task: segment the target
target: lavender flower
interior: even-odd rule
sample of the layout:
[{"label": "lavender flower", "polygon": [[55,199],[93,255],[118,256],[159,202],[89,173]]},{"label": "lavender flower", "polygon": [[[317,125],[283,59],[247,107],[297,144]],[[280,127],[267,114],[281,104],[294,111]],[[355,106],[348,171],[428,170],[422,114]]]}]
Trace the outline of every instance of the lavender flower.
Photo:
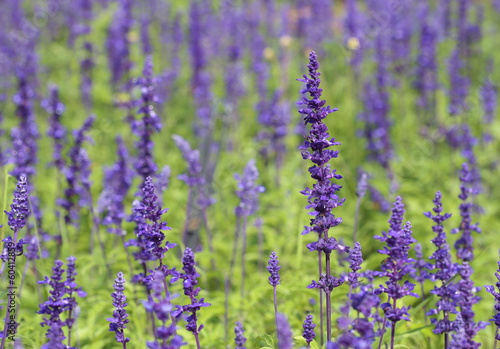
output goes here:
[{"label": "lavender flower", "polygon": [[[493,120],[495,111],[497,107],[497,98],[498,88],[496,84],[492,81],[491,77],[487,77],[481,86],[480,93],[480,97],[483,105],[484,115],[484,124],[491,124]],[[484,137],[484,141],[488,142],[493,140],[492,135],[485,131]],[[492,72],[492,63],[490,60],[489,64],[488,75],[491,76]]]},{"label": "lavender flower", "polygon": [[182,313],[191,313],[186,319],[187,323],[186,328],[189,332],[192,332],[195,337],[198,349],[200,349],[199,337],[198,336],[204,325],[198,326],[197,312],[203,307],[205,307],[212,305],[204,302],[204,298],[197,298],[201,288],[196,286],[199,284],[197,278],[200,276],[195,269],[195,257],[193,252],[188,246],[185,250],[184,255],[182,260],[184,273],[180,275],[183,280],[184,295],[188,296],[191,300],[191,304],[182,306],[176,305],[177,309],[172,312],[172,316],[179,318]]},{"label": "lavender flower", "polygon": [[[178,178],[186,183],[189,187],[188,202],[186,212],[186,220],[183,233],[183,241],[186,245],[188,236],[189,224],[191,217],[191,210],[193,202],[193,197],[196,193],[198,196],[197,202],[201,207],[205,222],[206,214],[206,208],[216,201],[207,194],[206,181],[203,173],[203,169],[200,160],[200,150],[192,149],[190,145],[185,139],[178,135],[174,135],[173,138],[176,145],[179,149],[188,165],[188,174],[184,173],[178,176]],[[210,251],[213,252],[212,239],[208,228],[207,233]]]},{"label": "lavender flower", "polygon": [[53,274],[50,281],[47,276],[44,281],[39,281],[38,284],[46,284],[50,285],[52,289],[48,301],[40,305],[40,310],[36,313],[50,315],[49,319],[45,318],[41,324],[43,328],[45,325],[49,327],[46,336],[49,341],[46,345],[42,346],[42,349],[65,349],[66,347],[62,341],[66,338],[62,329],[66,323],[59,318],[66,308],[69,301],[64,297],[66,293],[66,284],[62,277],[64,270],[62,268],[63,262],[59,260],[55,260],[55,267],[52,268]]},{"label": "lavender flower", "polygon": [[436,294],[439,298],[435,308],[430,310],[426,315],[438,315],[442,310],[443,314],[443,319],[431,319],[431,323],[436,327],[432,331],[437,334],[444,333],[445,348],[448,344],[449,333],[455,329],[454,322],[449,319],[449,314],[457,314],[456,305],[456,285],[449,281],[458,271],[458,266],[452,262],[443,226],[443,222],[452,216],[449,213],[441,214],[443,210],[441,201],[442,195],[438,190],[433,201],[435,205],[433,209],[434,215],[430,212],[423,213],[425,216],[433,220],[435,224],[432,229],[437,235],[431,242],[436,246],[436,250],[430,258],[436,262],[427,264],[427,268],[434,272],[429,273],[429,279],[434,282],[441,281],[441,286],[435,286],[431,293]]},{"label": "lavender flower", "polygon": [[126,325],[129,321],[127,312],[124,308],[128,305],[126,301],[126,297],[123,292],[125,289],[125,279],[123,274],[120,270],[117,275],[113,287],[115,291],[111,294],[113,299],[113,305],[115,308],[112,318],[105,319],[110,322],[109,331],[114,331],[116,339],[118,343],[123,343],[123,347],[126,348],[126,343],[130,341],[130,339],[124,336],[124,330],[126,327]]},{"label": "lavender flower", "polygon": [[[333,250],[344,251],[348,249],[337,243],[337,239],[328,236],[329,229],[338,225],[343,221],[340,217],[336,217],[331,213],[332,209],[343,204],[346,199],[339,199],[335,192],[340,190],[341,186],[331,181],[332,178],[341,179],[341,175],[337,174],[335,169],[331,170],[329,163],[331,158],[336,158],[339,152],[327,149],[330,147],[341,144],[329,138],[328,128],[322,121],[327,115],[337,110],[324,107],[326,102],[321,99],[322,90],[319,86],[321,81],[319,77],[317,57],[313,50],[309,56],[309,77],[305,75],[303,79],[297,80],[306,83],[306,88],[300,91],[304,94],[308,92],[310,99],[305,97],[297,104],[306,106],[299,109],[299,113],[304,115],[305,124],[311,124],[310,133],[300,148],[302,152],[302,158],[311,160],[314,164],[309,169],[312,178],[318,182],[313,185],[313,189],[307,188],[300,193],[308,197],[307,209],[314,209],[310,214],[315,217],[310,220],[310,227],[305,227],[303,234],[313,231],[318,234],[318,241],[308,245],[309,251],[318,251],[319,257],[319,267],[320,281],[311,283],[310,288],[319,288],[326,293],[327,325],[327,341],[331,340],[331,330],[330,293],[333,288],[341,285],[342,281],[330,275],[330,255]],[[326,258],[326,276],[321,276],[321,255],[324,251]],[[307,150],[311,147],[312,153]]]},{"label": "lavender flower", "polygon": [[480,290],[480,287],[474,287],[474,284],[470,277],[473,271],[467,261],[464,261],[460,271],[461,279],[458,283],[457,292],[458,290],[457,302],[460,307],[460,314],[462,321],[456,331],[456,334],[453,334],[450,344],[450,348],[458,348],[475,349],[479,348],[481,344],[474,341],[474,337],[478,332],[486,327],[488,323],[479,321],[476,325],[474,318],[475,314],[471,307],[479,301],[480,297],[474,295],[475,293]]},{"label": "lavender flower", "polygon": [[[177,349],[186,344],[182,342],[182,337],[176,334],[176,326],[171,317],[173,307],[170,300],[170,296],[164,285],[164,273],[155,270],[151,284],[151,289],[153,292],[152,298],[148,301],[143,302],[147,312],[154,313],[158,319],[162,322],[161,326],[157,327],[154,333],[155,337],[155,341],[147,341],[147,347],[151,349]],[[171,318],[171,324],[168,323]]]},{"label": "lavender flower", "polygon": [[308,314],[304,322],[303,327],[303,337],[306,341],[308,348],[309,349],[310,348],[310,344],[314,339],[316,335],[313,329],[317,326],[313,323],[313,316],[310,314]]},{"label": "lavender flower", "polygon": [[268,279],[271,286],[275,287],[280,284],[280,278],[279,271],[281,268],[279,265],[279,260],[278,262],[277,256],[275,252],[272,252],[269,260],[267,269],[270,273],[270,277]]},{"label": "lavender flower", "polygon": [[359,286],[359,275],[358,271],[361,269],[361,265],[363,262],[360,243],[356,241],[354,247],[350,252],[350,256],[349,257],[350,261],[350,265],[349,267],[351,271],[348,274],[348,278],[350,286],[354,289]]},{"label": "lavender flower", "polygon": [[80,297],[84,297],[87,295],[85,291],[81,290],[83,289],[77,285],[75,281],[75,277],[77,274],[75,264],[76,258],[72,256],[67,258],[67,277],[65,285],[67,297],[66,296],[67,303],[66,308],[68,311],[68,317],[65,323],[68,328],[68,346],[70,346],[71,338],[71,331],[76,317],[74,313],[77,309],[78,305],[76,301],[75,294]]},{"label": "lavender flower", "polygon": [[468,95],[470,82],[463,72],[465,65],[460,55],[458,48],[453,51],[453,52],[449,59],[448,66],[449,70],[450,84],[449,97],[450,95],[449,110],[450,115],[456,115],[461,114],[468,110],[468,106],[466,102],[466,99]]},{"label": "lavender flower", "polygon": [[145,181],[147,177],[152,177],[157,172],[158,168],[154,160],[153,152],[154,144],[151,138],[155,132],[159,132],[162,126],[160,119],[154,110],[153,104],[159,102],[158,98],[154,93],[154,89],[156,80],[153,76],[153,66],[152,57],[148,56],[145,61],[142,78],[138,79],[137,84],[141,85],[141,105],[138,110],[138,114],[142,115],[142,119],[134,121],[131,126],[133,133],[139,137],[139,140],[135,143],[138,150],[137,158],[134,166],[137,172]]},{"label": "lavender flower", "polygon": [[67,129],[61,124],[61,118],[65,108],[64,104],[60,100],[58,87],[54,85],[50,87],[50,94],[49,98],[42,101],[42,106],[50,115],[50,126],[46,134],[53,139],[54,145],[53,156],[54,160],[53,163],[58,170],[62,173],[65,162],[62,153],[65,144]]},{"label": "lavender flower", "polygon": [[163,209],[158,202],[153,183],[151,177],[148,177],[142,188],[143,196],[142,202],[138,202],[134,207],[134,212],[131,218],[137,224],[136,233],[138,239],[129,241],[129,246],[136,246],[140,248],[139,252],[134,253],[134,257],[142,264],[152,261],[158,260],[161,268],[163,261],[164,253],[177,244],[167,242],[164,247],[162,246],[165,236],[162,230],[172,230],[168,227],[166,222],[161,221],[161,216],[169,210]]},{"label": "lavender flower", "polygon": [[93,58],[93,45],[89,42],[85,42],[83,47],[86,54],[86,57],[81,61],[80,65],[81,79],[81,83],[80,87],[82,96],[83,103],[87,111],[90,111],[92,106],[91,92],[92,88],[92,72],[95,65]]},{"label": "lavender flower", "polygon": [[474,253],[472,232],[480,233],[481,229],[478,227],[478,223],[474,224],[471,224],[471,216],[474,205],[474,203],[468,201],[469,196],[475,193],[471,185],[473,181],[472,174],[467,163],[462,164],[462,169],[460,173],[460,193],[459,198],[463,201],[460,205],[460,213],[462,220],[459,227],[452,230],[451,233],[454,234],[461,232],[461,236],[455,243],[455,248],[457,251],[457,255],[459,259],[470,262],[474,257]]},{"label": "lavender flower", "polygon": [[494,322],[494,323],[497,327],[496,335],[495,337],[495,341],[500,341],[500,335],[499,331],[500,325],[500,293],[494,290],[496,285],[497,290],[500,291],[500,260],[498,263],[498,268],[496,273],[495,274],[497,281],[495,284],[495,286],[491,285],[486,285],[485,287],[486,291],[492,295],[495,299],[495,307],[494,305],[495,311],[496,311],[494,316],[490,321]]},{"label": "lavender flower", "polygon": [[412,236],[411,223],[407,221],[403,229],[402,225],[404,212],[405,212],[401,197],[398,196],[393,206],[391,218],[389,219],[390,228],[388,232],[382,232],[382,236],[375,236],[375,238],[388,245],[378,252],[388,256],[381,264],[381,272],[376,272],[375,275],[390,278],[386,282],[386,286],[380,285],[380,288],[375,292],[378,294],[383,293],[387,293],[390,301],[381,305],[385,313],[385,318],[392,322],[391,345],[392,349],[394,345],[395,325],[398,321],[405,320],[409,321],[409,307],[404,306],[399,309],[396,305],[397,300],[409,295],[411,296],[418,297],[416,293],[412,292],[415,285],[406,280],[402,285],[400,282],[405,275],[415,272],[413,266],[414,260],[408,257],[408,252],[412,243],[416,241]]},{"label": "lavender flower", "polygon": [[238,321],[236,324],[234,331],[235,331],[235,340],[236,348],[234,349],[246,349],[245,343],[247,339],[244,336],[244,330],[242,324]]},{"label": "lavender flower", "polygon": [[417,101],[417,106],[422,107],[427,111],[431,112],[435,112],[435,92],[438,88],[437,73],[436,51],[437,39],[437,32],[435,27],[429,18],[429,7],[426,3],[420,17],[423,19],[420,31],[420,47],[415,75],[414,87],[416,88],[419,93],[419,97]]},{"label": "lavender flower", "polygon": [[279,349],[293,349],[293,339],[291,329],[288,321],[286,315],[279,313],[277,316],[277,325],[278,325],[277,329],[278,333],[277,332],[277,337],[279,345]]},{"label": "lavender flower", "polygon": [[130,0],[120,0],[118,3],[118,8],[109,27],[106,42],[106,47],[109,67],[111,72],[111,84],[116,90],[120,82],[124,79],[128,80],[132,64],[130,60],[129,33],[133,25],[132,6],[134,1]]},{"label": "lavender flower", "polygon": [[236,174],[234,176],[238,183],[239,190],[235,192],[241,201],[235,210],[236,217],[247,217],[255,213],[258,208],[258,195],[266,190],[264,187],[256,184],[259,174],[255,160],[251,159],[245,167],[242,175]]},{"label": "lavender flower", "polygon": [[86,151],[83,147],[84,141],[90,139],[87,135],[93,125],[96,116],[90,115],[85,121],[81,128],[73,131],[74,143],[69,152],[70,161],[64,169],[63,173],[65,177],[67,185],[63,198],[59,198],[57,202],[66,212],[64,217],[66,224],[72,224],[77,226],[78,222],[79,208],[87,206],[91,203],[90,192],[90,183],[89,179],[90,173],[90,160]]},{"label": "lavender flower", "polygon": [[103,225],[109,226],[108,232],[121,236],[125,234],[122,228],[122,222],[125,217],[124,208],[124,202],[133,179],[133,174],[129,166],[129,155],[126,147],[121,137],[116,138],[117,146],[117,154],[118,158],[116,163],[112,166],[104,170],[104,178],[103,191],[99,197],[97,207],[98,213],[104,213],[104,218],[101,220]]},{"label": "lavender flower", "polygon": [[33,176],[36,172],[37,157],[38,153],[37,140],[39,136],[39,132],[33,111],[32,101],[35,97],[35,93],[32,88],[27,69],[18,69],[17,73],[18,87],[17,91],[12,98],[13,101],[16,106],[16,115],[19,119],[19,127],[11,129],[11,135],[13,146],[12,157],[11,161],[15,166],[11,174],[18,179],[20,175],[29,177]]}]

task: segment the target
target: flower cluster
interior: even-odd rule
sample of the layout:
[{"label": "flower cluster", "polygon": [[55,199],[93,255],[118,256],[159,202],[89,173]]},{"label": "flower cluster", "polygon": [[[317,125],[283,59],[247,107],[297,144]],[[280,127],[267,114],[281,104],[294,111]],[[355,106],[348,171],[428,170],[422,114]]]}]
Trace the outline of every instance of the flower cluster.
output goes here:
[{"label": "flower cluster", "polygon": [[474,207],[474,203],[468,200],[470,196],[474,194],[474,190],[472,186],[473,182],[472,172],[470,171],[467,163],[463,163],[460,175],[460,193],[459,198],[463,201],[460,205],[460,215],[462,219],[459,227],[452,230],[452,235],[461,232],[461,236],[455,241],[455,248],[457,251],[457,255],[459,259],[470,262],[474,257],[473,239],[472,232],[480,233],[481,231],[477,224],[471,224],[471,215]]},{"label": "flower cluster", "polygon": [[[498,328],[496,329],[500,328],[500,292],[500,260],[498,263],[498,268],[496,273],[495,274],[497,281],[493,287],[493,285],[489,285],[485,286],[486,291],[492,295],[495,299],[495,305],[494,307],[496,312],[494,316],[490,321],[494,322],[494,323],[497,327]],[[498,330],[497,330],[496,335],[496,340],[500,341],[500,334]],[[495,285],[496,287],[498,291],[495,290]]]},{"label": "flower cluster", "polygon": [[258,208],[258,195],[266,190],[264,187],[256,184],[259,174],[255,160],[253,159],[248,162],[243,171],[243,175],[235,174],[234,176],[238,183],[239,190],[235,192],[240,199],[240,204],[236,207],[235,212],[238,217],[250,216],[256,212]]},{"label": "flower cluster", "polygon": [[42,101],[42,106],[50,115],[50,125],[46,135],[50,136],[53,140],[54,144],[53,157],[53,164],[59,171],[63,170],[65,162],[62,152],[64,147],[67,132],[66,128],[62,125],[61,120],[62,114],[64,113],[65,107],[60,100],[59,95],[59,90],[57,86],[54,85],[50,87],[50,97]]},{"label": "flower cluster", "polygon": [[172,312],[172,316],[177,318],[184,313],[191,313],[186,319],[187,323],[186,328],[189,332],[192,332],[197,340],[198,342],[198,335],[204,325],[197,326],[197,312],[203,307],[209,306],[212,304],[204,302],[204,298],[197,298],[201,288],[197,287],[198,283],[197,278],[200,276],[195,269],[195,257],[193,252],[188,246],[185,250],[184,255],[182,260],[184,273],[180,274],[180,278],[184,280],[183,283],[184,294],[190,298],[191,304],[180,306],[176,305],[177,309]]},{"label": "flower cluster", "polygon": [[398,196],[393,206],[391,218],[389,219],[390,228],[388,232],[382,232],[382,236],[375,236],[375,238],[387,244],[383,249],[378,251],[382,254],[387,255],[381,266],[381,272],[377,272],[375,275],[390,278],[386,282],[386,286],[381,285],[376,293],[386,293],[393,303],[388,302],[381,305],[386,315],[386,318],[394,324],[403,319],[409,321],[409,307],[404,306],[399,309],[396,305],[397,300],[409,295],[416,297],[419,296],[413,292],[415,285],[406,280],[402,285],[400,282],[405,275],[414,272],[413,264],[414,260],[408,257],[408,253],[410,246],[415,240],[412,236],[412,228],[409,221],[403,226],[404,205],[402,202],[402,198]]},{"label": "flower cluster", "polygon": [[126,281],[122,272],[118,272],[117,277],[113,286],[115,291],[111,295],[113,299],[113,306],[116,308],[113,312],[113,317],[107,319],[110,323],[109,327],[109,331],[115,332],[115,336],[118,343],[126,343],[130,341],[129,338],[124,336],[124,330],[126,327],[126,325],[129,321],[127,312],[124,308],[128,305],[126,301],[126,297],[123,292],[125,289],[125,281]]},{"label": "flower cluster", "polygon": [[277,256],[275,252],[272,252],[269,259],[268,264],[267,270],[269,271],[270,275],[268,279],[271,286],[275,287],[280,284],[280,278],[279,271],[281,268],[279,265],[279,260],[278,262]]},{"label": "flower cluster", "polygon": [[458,272],[458,267],[456,263],[452,263],[451,258],[449,245],[447,243],[446,233],[444,231],[443,222],[451,217],[450,213],[441,214],[443,210],[441,201],[442,197],[441,192],[438,191],[435,195],[433,202],[435,206],[433,209],[434,215],[430,212],[423,213],[425,216],[433,220],[435,224],[432,229],[436,236],[431,242],[436,246],[436,250],[430,258],[434,263],[427,264],[427,268],[431,271],[428,276],[430,280],[434,282],[441,281],[441,286],[435,286],[431,293],[436,294],[439,298],[435,309],[430,310],[426,315],[437,315],[443,311],[443,319],[431,319],[431,323],[436,327],[432,331],[437,334],[445,333],[446,334],[450,332],[454,329],[454,323],[449,318],[449,314],[457,314],[455,297],[456,289],[455,284],[449,280]]},{"label": "flower cluster", "polygon": [[139,152],[136,159],[134,166],[137,172],[145,181],[147,177],[151,177],[155,175],[158,170],[153,154],[154,144],[152,138],[153,133],[161,131],[162,126],[161,121],[154,109],[153,104],[159,103],[159,99],[154,93],[154,88],[156,80],[153,76],[153,62],[151,56],[148,56],[144,62],[143,77],[137,80],[137,84],[141,86],[141,97],[140,106],[138,110],[138,114],[142,115],[142,119],[133,121],[131,126],[133,133],[140,138],[135,144]]},{"label": "flower cluster", "polygon": [[147,347],[151,349],[177,349],[186,344],[183,340],[181,336],[177,335],[176,325],[172,320],[170,324],[168,322],[171,317],[173,307],[170,301],[170,295],[164,285],[164,277],[163,273],[155,270],[151,284],[152,298],[148,301],[143,301],[146,311],[150,313],[154,313],[158,319],[162,324],[155,329],[155,341],[147,341]]},{"label": "flower cluster", "polygon": [[246,349],[245,344],[246,340],[247,340],[244,336],[244,330],[242,325],[238,320],[234,329],[235,335],[235,339],[236,349]]},{"label": "flower cluster", "polygon": [[[46,276],[44,280],[37,282],[40,284],[47,284],[52,287],[48,301],[40,305],[40,309],[37,314],[42,314],[49,315],[49,318],[45,318],[41,325],[49,327],[46,336],[49,341],[46,345],[42,346],[42,349],[65,349],[72,348],[69,342],[67,346],[62,343],[65,338],[63,329],[64,325],[68,327],[69,333],[74,323],[73,312],[77,304],[76,300],[72,294],[75,293],[81,297],[85,297],[86,293],[75,283],[76,270],[75,272],[75,258],[71,256],[67,260],[67,278],[63,281],[63,275],[65,271],[63,268],[64,263],[57,259],[53,268],[53,274],[50,279]],[[64,311],[68,311],[68,317],[65,321],[61,320],[61,316]]]},{"label": "flower cluster", "polygon": [[176,246],[176,244],[167,242],[164,247],[162,246],[165,236],[162,231],[171,229],[166,222],[161,221],[161,216],[169,210],[163,209],[158,202],[153,183],[152,178],[148,176],[142,188],[143,198],[141,202],[136,201],[134,205],[134,211],[131,219],[137,224],[136,231],[137,240],[133,239],[128,242],[128,246],[135,246],[139,247],[140,251],[134,253],[134,257],[141,263],[158,260],[160,267],[163,265],[163,259],[165,252]]},{"label": "flower cluster", "polygon": [[67,186],[64,190],[64,196],[57,200],[58,205],[62,207],[65,211],[64,219],[66,224],[70,224],[77,225],[79,216],[79,208],[89,205],[91,201],[90,194],[90,182],[89,177],[91,172],[90,165],[90,161],[87,152],[83,146],[84,141],[89,140],[88,134],[95,121],[95,116],[91,115],[85,121],[81,128],[73,131],[74,143],[69,152],[70,163],[65,166],[63,172],[65,177]]},{"label": "flower cluster", "polygon": [[117,137],[116,141],[118,146],[117,151],[118,159],[114,165],[104,170],[104,178],[103,191],[99,197],[98,201],[97,210],[100,213],[104,213],[104,217],[102,221],[103,225],[109,226],[108,232],[122,236],[124,232],[121,226],[125,217],[124,208],[124,201],[127,195],[128,191],[132,184],[133,174],[129,166],[129,157],[127,149],[121,137]]}]

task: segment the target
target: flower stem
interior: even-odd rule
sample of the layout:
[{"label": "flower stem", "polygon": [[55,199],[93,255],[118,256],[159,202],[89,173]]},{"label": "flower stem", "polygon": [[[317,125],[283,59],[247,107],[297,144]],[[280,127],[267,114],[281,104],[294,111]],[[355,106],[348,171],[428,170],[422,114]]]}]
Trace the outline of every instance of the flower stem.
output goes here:
[{"label": "flower stem", "polygon": [[[324,328],[323,323],[324,319],[323,314],[323,295],[321,287],[319,290],[320,300],[320,324],[321,342],[321,346],[323,346],[324,340]],[[321,249],[319,252],[318,250],[319,264],[319,277],[321,277],[322,273],[322,254]]]},{"label": "flower stem", "polygon": [[387,317],[385,316],[384,315],[384,319],[379,342],[378,349],[381,349],[383,339],[385,331],[387,321]]},{"label": "flower stem", "polygon": [[189,223],[190,217],[191,207],[193,192],[192,188],[190,187],[189,189],[187,206],[186,211],[186,219],[183,232],[183,243],[186,247],[187,246],[187,242],[188,234]]},{"label": "flower stem", "polygon": [[241,303],[243,300],[245,288],[246,260],[245,261],[246,253],[246,235],[247,221],[247,217],[245,214],[243,221],[242,230],[241,228],[242,236],[242,254],[241,252],[242,260],[242,268],[241,291]]},{"label": "flower stem", "polygon": [[278,320],[277,315],[278,317],[277,306],[277,299],[276,290],[276,286],[274,286],[274,299],[275,317],[275,323],[277,334],[277,340],[278,348],[280,348],[279,343],[279,337],[278,332],[279,334],[278,327]]},{"label": "flower stem", "polygon": [[[325,291],[326,299],[326,316],[327,336],[327,342],[331,342],[331,293],[328,289],[328,293],[327,291]],[[327,280],[330,280],[330,253],[325,253],[326,261],[326,276]]]},{"label": "flower stem", "polygon": [[202,212],[202,217],[205,228],[206,234],[207,234],[207,238],[210,254],[211,252],[211,262],[213,270],[216,270],[216,266],[214,257],[215,253],[213,245],[211,231],[208,224],[208,220],[207,216],[206,207],[203,207]]},{"label": "flower stem", "polygon": [[359,195],[356,202],[355,215],[354,219],[353,236],[353,245],[357,240],[357,236],[358,224],[359,214],[360,208],[361,198]]}]

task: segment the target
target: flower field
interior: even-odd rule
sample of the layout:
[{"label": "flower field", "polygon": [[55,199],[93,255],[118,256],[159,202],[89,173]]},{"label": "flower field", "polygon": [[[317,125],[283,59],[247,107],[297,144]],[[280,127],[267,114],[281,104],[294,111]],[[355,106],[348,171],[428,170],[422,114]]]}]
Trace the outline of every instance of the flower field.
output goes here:
[{"label": "flower field", "polygon": [[319,349],[418,348],[497,348],[500,337],[500,272],[498,231],[500,226],[498,83],[500,1],[362,0],[187,0],[56,0],[32,1],[4,0],[0,14],[0,236],[0,349],[205,348]]}]

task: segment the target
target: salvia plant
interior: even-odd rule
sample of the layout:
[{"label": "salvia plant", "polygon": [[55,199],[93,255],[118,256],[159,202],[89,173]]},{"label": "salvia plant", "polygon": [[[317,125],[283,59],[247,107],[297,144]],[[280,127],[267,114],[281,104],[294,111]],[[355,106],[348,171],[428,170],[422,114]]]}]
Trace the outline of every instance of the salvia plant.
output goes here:
[{"label": "salvia plant", "polygon": [[[47,349],[124,348],[175,349],[181,348],[342,349],[394,348],[496,349],[500,340],[500,264],[495,274],[492,263],[498,264],[497,213],[498,69],[499,1],[409,1],[249,0],[137,1],[127,0],[21,1],[4,0],[0,14],[0,203],[5,214],[0,217],[0,349],[42,348]],[[343,111],[340,120],[329,115],[338,110],[326,103],[331,100]],[[301,90],[291,77],[304,70]],[[289,110],[298,98],[298,114]]]}]

